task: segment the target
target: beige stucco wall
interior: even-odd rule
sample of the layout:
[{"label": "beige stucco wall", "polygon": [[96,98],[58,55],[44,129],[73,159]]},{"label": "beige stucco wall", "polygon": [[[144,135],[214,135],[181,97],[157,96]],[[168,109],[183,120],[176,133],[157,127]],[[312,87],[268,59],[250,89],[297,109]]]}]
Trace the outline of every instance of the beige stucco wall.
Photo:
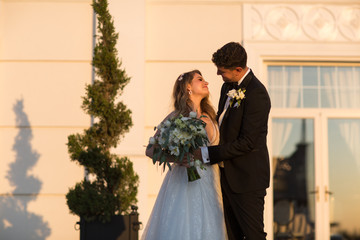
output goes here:
[{"label": "beige stucco wall", "polygon": [[88,1],[0,1],[0,39],[0,150],[1,154],[0,169],[0,239],[78,239],[79,232],[74,229],[74,225],[78,218],[69,214],[65,199],[67,189],[83,178],[83,170],[69,160],[66,144],[68,135],[80,131],[90,125],[90,119],[80,109],[81,97],[84,93],[84,84],[91,82],[92,11]]},{"label": "beige stucco wall", "polygon": [[[90,125],[90,119],[81,109],[81,98],[84,94],[84,83],[91,83],[91,66],[93,18],[90,0],[0,0],[0,218],[0,239],[45,239],[50,240],[79,239],[79,232],[73,228],[79,217],[69,214],[65,199],[66,191],[84,176],[83,169],[69,161],[66,144],[68,134],[79,132]],[[113,152],[130,157],[140,178],[140,185],[138,194],[140,219],[145,226],[165,174],[143,155],[149,137],[154,133],[153,129],[171,110],[171,95],[173,83],[180,73],[198,68],[210,85],[211,99],[216,109],[222,80],[216,74],[216,69],[211,62],[212,53],[229,41],[243,42],[249,53],[249,65],[266,85],[266,72],[263,65],[265,60],[290,59],[300,55],[303,59],[316,56],[318,60],[331,59],[358,60],[359,39],[349,40],[340,34],[330,42],[311,39],[305,34],[300,35],[301,39],[286,39],[288,31],[283,39],[275,39],[264,23],[269,11],[285,4],[297,3],[295,6],[285,6],[300,14],[313,2],[309,0],[301,0],[302,7],[295,0],[272,4],[267,0],[260,0],[255,4],[246,1],[206,0],[193,1],[181,0],[109,0],[110,8],[119,36],[118,44],[119,56],[131,80],[120,99],[132,110],[134,126]],[[266,230],[272,235],[272,198],[271,191],[267,197],[265,216]],[[356,1],[333,0],[330,7],[334,11],[346,5],[356,8]],[[320,4],[327,4],[327,0],[320,0]]]}]

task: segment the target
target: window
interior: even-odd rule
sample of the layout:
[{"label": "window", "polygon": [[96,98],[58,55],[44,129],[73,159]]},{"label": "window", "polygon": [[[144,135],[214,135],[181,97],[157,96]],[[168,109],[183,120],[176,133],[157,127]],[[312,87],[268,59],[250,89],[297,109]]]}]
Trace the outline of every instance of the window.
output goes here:
[{"label": "window", "polygon": [[339,108],[360,109],[360,66],[318,66],[314,65],[304,66],[278,65],[268,65],[269,92],[272,100],[272,106],[275,108]]}]

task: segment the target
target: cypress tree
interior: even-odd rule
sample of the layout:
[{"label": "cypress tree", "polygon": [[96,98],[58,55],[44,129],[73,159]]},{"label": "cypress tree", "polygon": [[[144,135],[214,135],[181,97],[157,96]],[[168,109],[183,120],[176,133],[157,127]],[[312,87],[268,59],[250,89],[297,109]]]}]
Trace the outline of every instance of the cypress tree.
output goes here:
[{"label": "cypress tree", "polygon": [[66,196],[70,212],[84,218],[86,221],[99,220],[106,222],[114,215],[130,213],[130,205],[137,203],[136,197],[138,184],[138,176],[133,169],[132,162],[126,157],[121,157],[111,153],[111,149],[115,148],[123,135],[128,132],[132,125],[131,112],[121,101],[117,101],[117,97],[122,94],[125,86],[129,83],[130,79],[126,74],[125,70],[121,69],[121,63],[117,56],[116,43],[119,35],[115,31],[114,22],[108,10],[108,0],[93,0],[92,6],[97,18],[97,27],[98,33],[92,62],[95,72],[95,79],[93,83],[86,85],[86,94],[83,98],[82,109],[94,118],[94,123],[81,134],[73,134],[69,136],[67,145],[71,160],[83,165],[91,179],[86,177],[69,190]]}]

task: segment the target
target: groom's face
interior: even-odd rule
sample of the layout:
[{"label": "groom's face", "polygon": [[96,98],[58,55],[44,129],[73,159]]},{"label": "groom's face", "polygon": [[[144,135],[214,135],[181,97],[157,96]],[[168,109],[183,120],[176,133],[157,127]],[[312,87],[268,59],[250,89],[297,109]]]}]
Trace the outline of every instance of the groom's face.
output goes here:
[{"label": "groom's face", "polygon": [[230,69],[222,67],[217,67],[217,75],[221,75],[224,82],[236,82],[240,80],[239,75],[239,70],[237,68],[233,69]]}]

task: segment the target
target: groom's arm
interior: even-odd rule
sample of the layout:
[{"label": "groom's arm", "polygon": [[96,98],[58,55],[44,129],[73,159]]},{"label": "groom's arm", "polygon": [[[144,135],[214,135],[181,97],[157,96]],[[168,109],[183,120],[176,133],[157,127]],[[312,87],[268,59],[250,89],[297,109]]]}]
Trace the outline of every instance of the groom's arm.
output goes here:
[{"label": "groom's arm", "polygon": [[[208,147],[200,147],[200,149],[195,150],[194,155],[195,159],[203,160],[201,161],[204,163],[210,163],[209,153],[208,151]],[[218,105],[217,117],[216,119],[217,121],[219,116],[220,116],[224,106],[224,98],[227,98],[226,93],[228,89],[228,86],[224,83],[222,86],[220,93],[220,99]]]},{"label": "groom's arm", "polygon": [[195,160],[199,160],[203,162],[204,163],[210,163],[208,151],[207,147],[200,147],[200,148],[195,150],[193,154]]},{"label": "groom's arm", "polygon": [[[267,128],[268,115],[270,110],[270,100],[267,92],[265,88],[261,86],[253,89],[246,97],[246,102],[244,108],[243,118],[238,136],[234,140],[221,145],[207,147],[211,164],[217,163],[226,160],[235,158],[256,150],[258,148],[262,146],[258,144],[267,144],[260,142],[266,140]],[[236,122],[226,123],[229,124],[236,124]]]}]

